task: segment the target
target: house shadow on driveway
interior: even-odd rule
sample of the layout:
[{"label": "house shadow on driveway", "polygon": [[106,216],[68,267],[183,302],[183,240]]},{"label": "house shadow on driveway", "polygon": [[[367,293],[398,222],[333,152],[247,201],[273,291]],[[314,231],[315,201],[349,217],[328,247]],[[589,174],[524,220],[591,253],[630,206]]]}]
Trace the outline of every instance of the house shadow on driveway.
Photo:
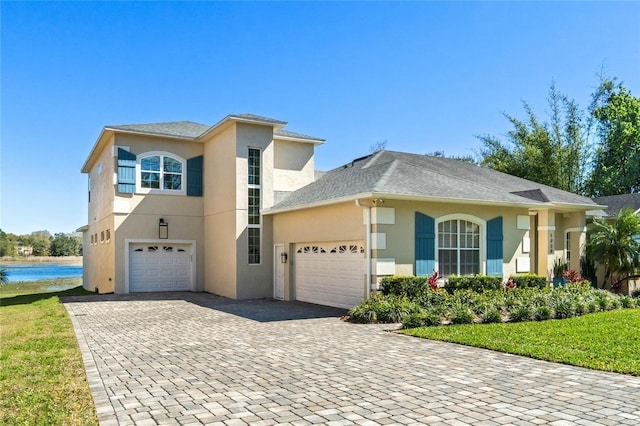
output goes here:
[{"label": "house shadow on driveway", "polygon": [[146,301],[150,302],[159,301],[182,301],[259,322],[268,322],[324,318],[337,318],[347,314],[347,310],[343,309],[295,301],[281,301],[273,299],[260,299],[236,300],[203,292],[158,292],[156,293],[113,294],[61,297],[60,301],[64,303],[111,302]]}]

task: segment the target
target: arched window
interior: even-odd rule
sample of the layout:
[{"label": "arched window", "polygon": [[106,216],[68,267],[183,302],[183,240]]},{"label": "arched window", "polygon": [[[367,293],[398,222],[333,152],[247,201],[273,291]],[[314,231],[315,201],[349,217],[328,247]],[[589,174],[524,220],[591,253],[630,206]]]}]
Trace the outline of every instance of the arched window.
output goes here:
[{"label": "arched window", "polygon": [[139,181],[140,189],[154,191],[183,192],[185,187],[184,176],[185,165],[184,160],[167,154],[154,152],[149,155],[143,155],[139,157],[139,163],[140,177]]},{"label": "arched window", "polygon": [[482,269],[480,254],[481,237],[480,234],[480,225],[471,221],[462,219],[453,219],[438,223],[438,263],[441,276],[447,276],[452,274],[459,275],[480,274]]}]

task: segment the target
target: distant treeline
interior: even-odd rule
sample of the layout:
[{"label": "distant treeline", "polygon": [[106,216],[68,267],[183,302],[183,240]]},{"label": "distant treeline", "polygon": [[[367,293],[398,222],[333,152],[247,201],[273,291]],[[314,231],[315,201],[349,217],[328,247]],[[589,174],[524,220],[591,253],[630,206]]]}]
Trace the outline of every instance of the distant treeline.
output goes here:
[{"label": "distant treeline", "polygon": [[80,233],[57,233],[53,236],[47,231],[36,231],[26,235],[18,235],[11,233],[6,233],[0,229],[0,257],[5,256],[75,256],[82,255],[82,238]]}]

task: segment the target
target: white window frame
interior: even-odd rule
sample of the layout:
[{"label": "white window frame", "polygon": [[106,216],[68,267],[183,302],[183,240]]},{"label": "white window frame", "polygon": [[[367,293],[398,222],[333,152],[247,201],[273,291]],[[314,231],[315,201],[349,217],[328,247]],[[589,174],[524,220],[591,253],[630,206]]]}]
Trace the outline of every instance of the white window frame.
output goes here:
[{"label": "white window frame", "polygon": [[435,262],[435,267],[437,271],[440,271],[439,260],[439,249],[438,245],[439,237],[439,225],[440,223],[452,220],[463,220],[471,222],[479,226],[479,255],[480,269],[479,274],[486,274],[486,221],[478,217],[467,214],[455,213],[457,214],[451,214],[439,217],[435,219],[435,236],[434,240]]},{"label": "white window frame", "polygon": [[[247,264],[252,266],[255,265],[261,265],[263,260],[263,254],[262,245],[263,241],[262,228],[262,216],[260,213],[259,224],[249,224],[249,189],[257,189],[259,192],[259,198],[260,204],[259,209],[260,211],[263,198],[263,193],[261,189],[262,177],[263,177],[262,170],[262,156],[263,152],[261,148],[249,146],[247,149],[247,194],[246,198],[247,202],[247,229],[258,229],[259,234],[258,239],[259,237],[259,262],[253,263],[249,261],[249,252],[250,240],[249,231],[247,231]],[[260,184],[249,184],[249,152],[252,150],[256,150],[259,152],[260,168],[259,178]]]},{"label": "white window frame", "polygon": [[571,261],[570,257],[571,251],[571,232],[569,231],[565,231],[565,244],[564,257],[566,264],[567,262],[568,269],[571,269],[571,265],[570,267]]},{"label": "white window frame", "polygon": [[[187,163],[185,159],[174,153],[163,151],[150,151],[136,155],[136,193],[147,194],[183,195],[186,195],[187,181]],[[159,175],[160,173],[159,189],[145,188],[141,186],[142,182],[141,175],[142,171],[141,166],[141,160],[153,156],[160,156],[161,158]],[[164,183],[164,170],[163,172],[164,157],[168,157],[181,163],[182,169],[181,175],[182,189],[179,190],[163,189]]]}]

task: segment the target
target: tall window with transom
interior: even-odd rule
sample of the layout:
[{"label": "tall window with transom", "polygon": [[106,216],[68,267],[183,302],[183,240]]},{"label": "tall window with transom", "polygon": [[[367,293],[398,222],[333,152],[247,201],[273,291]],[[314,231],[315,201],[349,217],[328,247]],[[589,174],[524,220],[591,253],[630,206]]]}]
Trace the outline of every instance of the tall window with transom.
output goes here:
[{"label": "tall window with transom", "polygon": [[438,223],[438,253],[439,273],[445,277],[453,274],[458,275],[467,275],[480,273],[480,228],[478,224],[465,220],[460,220],[456,219]]}]

